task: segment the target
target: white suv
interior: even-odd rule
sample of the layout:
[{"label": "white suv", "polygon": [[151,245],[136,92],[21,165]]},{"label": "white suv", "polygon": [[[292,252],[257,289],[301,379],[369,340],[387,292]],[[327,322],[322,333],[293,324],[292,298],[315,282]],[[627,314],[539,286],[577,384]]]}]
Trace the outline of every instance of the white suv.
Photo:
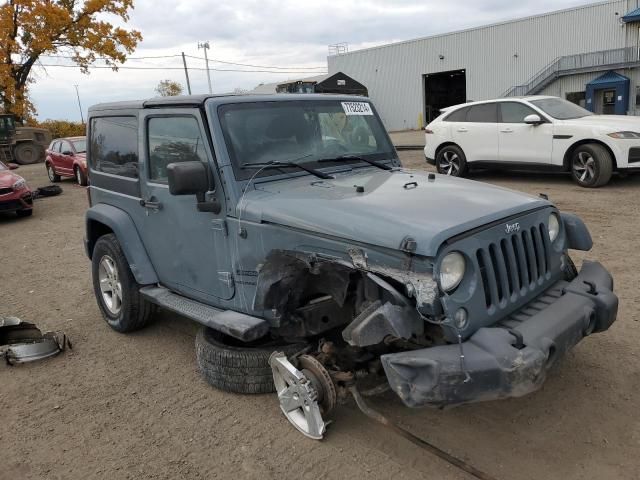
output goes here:
[{"label": "white suv", "polygon": [[427,161],[436,166],[440,173],[463,177],[472,168],[494,168],[543,169],[563,171],[571,171],[576,182],[583,187],[597,187],[607,184],[614,170],[623,173],[640,170],[640,118],[630,116],[596,115],[566,100],[549,96],[532,96],[521,98],[507,98],[488,101],[467,103],[443,109],[442,114],[426,127],[426,146],[424,150]]}]

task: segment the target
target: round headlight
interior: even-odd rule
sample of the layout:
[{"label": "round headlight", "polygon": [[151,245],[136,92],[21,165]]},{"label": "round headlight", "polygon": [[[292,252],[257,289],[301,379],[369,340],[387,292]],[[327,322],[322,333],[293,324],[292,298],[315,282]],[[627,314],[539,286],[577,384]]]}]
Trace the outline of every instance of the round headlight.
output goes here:
[{"label": "round headlight", "polygon": [[556,213],[551,213],[548,220],[548,230],[550,241],[553,242],[557,238],[560,231],[560,222],[558,217]]},{"label": "round headlight", "polygon": [[463,279],[466,267],[465,260],[462,254],[458,252],[451,252],[444,257],[441,263],[439,278],[441,287],[445,292],[449,292],[457,287]]}]

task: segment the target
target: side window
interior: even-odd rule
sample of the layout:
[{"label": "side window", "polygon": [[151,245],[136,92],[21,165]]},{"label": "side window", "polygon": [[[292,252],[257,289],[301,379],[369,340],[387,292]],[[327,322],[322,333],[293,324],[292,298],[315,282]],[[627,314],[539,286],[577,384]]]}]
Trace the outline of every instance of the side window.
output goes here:
[{"label": "side window", "polygon": [[92,166],[96,171],[132,178],[138,178],[138,122],[136,117],[96,117],[91,120],[90,155]]},{"label": "side window", "polygon": [[526,105],[516,102],[504,102],[500,103],[501,115],[501,123],[524,123],[524,118],[529,115],[538,113]]},{"label": "side window", "polygon": [[53,152],[58,152],[59,141],[55,141],[51,143],[50,150]]},{"label": "side window", "polygon": [[444,120],[445,121],[456,122],[463,122],[467,121],[466,119],[469,108],[467,107],[465,108],[461,108],[453,112],[447,116]]},{"label": "side window", "polygon": [[71,147],[68,142],[64,141],[63,141],[59,143],[59,149],[58,151],[62,153],[67,152],[72,150]]},{"label": "side window", "polygon": [[178,117],[157,117],[149,119],[147,128],[148,142],[149,174],[149,179],[162,183],[167,183],[167,164],[188,161],[197,161],[206,162],[207,158],[202,135],[196,118],[188,116]]},{"label": "side window", "polygon": [[486,104],[480,104],[470,107],[469,113],[467,115],[467,122],[486,123],[497,123],[497,103],[488,103]]}]

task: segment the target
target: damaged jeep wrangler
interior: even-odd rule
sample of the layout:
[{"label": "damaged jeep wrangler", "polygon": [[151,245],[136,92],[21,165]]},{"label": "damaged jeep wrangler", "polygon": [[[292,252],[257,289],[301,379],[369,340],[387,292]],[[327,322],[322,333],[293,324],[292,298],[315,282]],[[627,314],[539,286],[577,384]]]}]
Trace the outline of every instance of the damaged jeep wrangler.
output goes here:
[{"label": "damaged jeep wrangler", "polygon": [[203,324],[196,338],[197,365],[209,383],[224,390],[245,393],[277,392],[282,410],[295,427],[311,438],[322,438],[326,418],[341,397],[357,388],[378,392],[390,387],[407,406],[448,406],[524,395],[540,388],[550,367],[585,336],[608,329],[616,318],[618,302],[610,275],[600,263],[585,261],[578,273],[567,251],[591,249],[592,239],[582,220],[572,214],[559,212],[548,200],[468,180],[404,169],[375,109],[367,97],[312,95],[183,96],[96,105],[90,109],[88,122],[89,208],[86,215],[86,252],[92,263],[93,286],[100,310],[111,328],[124,333],[147,325],[158,306]]}]

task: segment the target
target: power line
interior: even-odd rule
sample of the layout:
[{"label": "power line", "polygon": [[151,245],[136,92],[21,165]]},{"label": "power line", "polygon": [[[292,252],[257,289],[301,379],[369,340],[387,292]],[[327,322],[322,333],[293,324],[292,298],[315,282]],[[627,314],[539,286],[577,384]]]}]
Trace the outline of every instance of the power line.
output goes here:
[{"label": "power line", "polygon": [[[312,66],[308,67],[286,66],[271,66],[250,64],[234,62],[216,59],[209,59],[210,62],[241,66],[245,66],[257,68],[262,68],[274,70],[280,69],[291,70],[309,70],[322,69],[326,70],[326,66]],[[127,61],[132,60],[160,59],[167,58],[177,58],[182,56],[180,55],[163,55],[160,56],[127,57]],[[41,55],[41,57],[52,58],[74,59],[76,57],[69,55]],[[185,57],[201,60],[205,60],[205,58],[191,55],[185,55]],[[96,60],[106,60],[106,57],[97,57]]]},{"label": "power line", "polygon": [[[247,70],[231,69],[209,68],[212,70],[220,72],[252,73],[297,74],[312,74],[310,73],[320,74],[325,72],[320,72],[297,70]],[[144,67],[122,66],[117,66],[118,71],[119,70],[183,70],[183,67]],[[39,63],[38,66],[47,67],[74,68],[82,68],[78,65],[48,64]],[[113,69],[113,67],[105,65],[89,65],[85,68],[94,69]],[[189,67],[189,70],[206,71],[207,68]],[[3,64],[8,64],[18,66],[22,66],[22,64],[4,62]]]}]

